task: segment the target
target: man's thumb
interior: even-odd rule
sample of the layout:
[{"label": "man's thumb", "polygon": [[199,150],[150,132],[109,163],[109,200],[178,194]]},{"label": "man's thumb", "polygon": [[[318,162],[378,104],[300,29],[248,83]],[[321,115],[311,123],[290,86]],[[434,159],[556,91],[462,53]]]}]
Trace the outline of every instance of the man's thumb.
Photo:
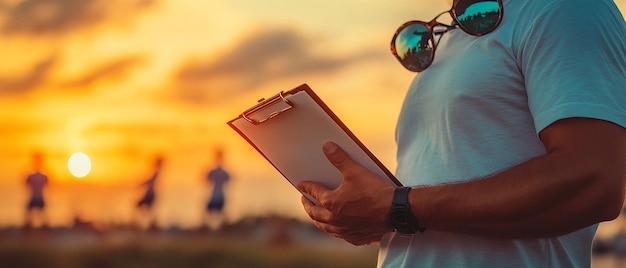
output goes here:
[{"label": "man's thumb", "polygon": [[352,160],[345,151],[344,151],[336,144],[332,142],[326,142],[323,146],[323,151],[330,162],[341,171],[346,165],[352,164]]}]

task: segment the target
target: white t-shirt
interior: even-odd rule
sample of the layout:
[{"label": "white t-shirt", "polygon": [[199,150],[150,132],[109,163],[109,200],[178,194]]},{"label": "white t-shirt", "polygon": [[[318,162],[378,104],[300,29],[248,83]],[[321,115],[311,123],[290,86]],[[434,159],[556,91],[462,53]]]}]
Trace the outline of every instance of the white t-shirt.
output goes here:
[{"label": "white t-shirt", "polygon": [[[497,173],[546,152],[538,136],[539,132],[556,120],[572,117],[583,117],[607,120],[626,127],[626,23],[612,0],[504,0],[503,21],[495,31],[481,37],[471,36],[457,28],[444,34],[436,50],[434,61],[430,67],[416,76],[406,96],[397,125],[398,162],[397,177],[406,186],[429,185],[472,180]],[[559,237],[544,239],[506,240],[428,230],[408,238],[389,233],[381,242],[378,265],[386,267],[590,267],[591,247],[597,225]]]}]

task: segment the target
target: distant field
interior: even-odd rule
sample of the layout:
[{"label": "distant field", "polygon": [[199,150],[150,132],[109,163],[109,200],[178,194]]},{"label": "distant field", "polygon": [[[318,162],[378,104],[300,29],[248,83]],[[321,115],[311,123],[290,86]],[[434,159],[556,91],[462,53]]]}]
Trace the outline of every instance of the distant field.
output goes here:
[{"label": "distant field", "polygon": [[77,236],[74,233],[72,239],[59,234],[52,237],[14,237],[0,240],[0,267],[23,268],[31,267],[44,268],[88,268],[127,267],[131,268],[190,267],[303,267],[376,267],[376,250],[372,247],[358,248],[341,244],[317,241],[313,243],[297,242],[275,244],[243,237],[206,236],[202,237],[193,236],[171,237],[138,236],[134,239],[125,239],[121,241],[115,238],[104,240],[98,238]]},{"label": "distant field", "polygon": [[[199,267],[208,268],[267,267],[322,268],[326,267],[369,268],[376,267],[377,246],[356,247],[307,227],[292,228],[290,234],[285,236],[283,231],[291,228],[274,228],[272,232],[265,228],[252,229],[248,228],[232,229],[225,232],[197,231],[141,231],[126,229],[103,232],[75,229],[45,231],[0,230],[0,268],[170,268],[192,268]],[[606,252],[594,255],[591,268],[626,268],[626,259],[617,259],[614,254]]]},{"label": "distant field", "polygon": [[9,247],[5,245],[0,251],[0,267],[57,267],[62,268],[85,267],[93,268],[102,267],[198,267],[340,267],[375,267],[376,259],[370,255],[366,256],[355,254],[327,251],[323,249],[318,249],[296,246],[279,250],[248,245],[240,243],[236,244],[230,243],[219,245],[213,244],[204,245],[194,244],[149,245],[135,244],[112,247],[95,246],[67,249],[58,249],[53,247],[13,246]]}]

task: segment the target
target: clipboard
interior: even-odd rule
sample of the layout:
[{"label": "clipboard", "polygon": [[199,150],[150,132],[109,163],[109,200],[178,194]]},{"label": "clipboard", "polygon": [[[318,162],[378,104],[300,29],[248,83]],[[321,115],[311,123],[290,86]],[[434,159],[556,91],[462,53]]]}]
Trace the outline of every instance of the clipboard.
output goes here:
[{"label": "clipboard", "polygon": [[[283,91],[267,99],[262,99],[255,105],[244,111],[238,116],[227,123],[252,146],[288,180],[295,187],[300,181],[318,181],[330,189],[336,189],[342,182],[342,175],[327,159],[322,150],[322,145],[329,141],[335,142],[341,148],[353,159],[364,166],[372,172],[386,179],[398,186],[402,185],[395,177],[362,143],[315,93],[307,84],[303,84],[287,92]],[[307,198],[319,205],[318,201],[306,194]]]}]

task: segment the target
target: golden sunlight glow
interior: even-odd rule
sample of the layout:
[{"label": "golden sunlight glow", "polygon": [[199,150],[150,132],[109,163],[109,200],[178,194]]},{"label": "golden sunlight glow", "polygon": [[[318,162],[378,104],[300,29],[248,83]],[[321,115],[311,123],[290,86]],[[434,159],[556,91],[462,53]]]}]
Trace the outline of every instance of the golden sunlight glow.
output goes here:
[{"label": "golden sunlight glow", "polygon": [[78,178],[82,178],[89,174],[91,167],[91,161],[89,157],[84,153],[80,152],[75,152],[77,153],[72,154],[68,161],[68,167],[69,171],[74,177]]},{"label": "golden sunlight glow", "polygon": [[[396,168],[395,124],[405,95],[415,75],[401,67],[388,50],[390,38],[401,22],[417,19],[428,19],[450,7],[451,0],[422,1],[417,6],[413,0],[381,1],[346,0],[291,1],[285,0],[252,1],[246,0],[102,0],[80,1],[56,0],[0,0],[0,174],[0,228],[21,225],[24,220],[24,201],[29,197],[22,180],[34,169],[31,157],[36,150],[42,154],[41,170],[51,181],[45,193],[50,205],[45,204],[50,226],[67,226],[77,214],[84,220],[102,224],[132,222],[137,194],[146,188],[144,183],[154,172],[152,163],[155,153],[164,156],[164,164],[154,188],[159,197],[152,215],[159,225],[187,228],[203,225],[203,203],[212,189],[205,176],[213,168],[212,153],[214,148],[224,148],[225,154],[224,168],[231,176],[226,196],[225,218],[234,222],[244,217],[277,214],[309,220],[300,203],[300,194],[257,150],[225,123],[259,100],[304,83],[309,84],[356,136],[392,171]],[[613,0],[626,13],[626,0]]]}]

